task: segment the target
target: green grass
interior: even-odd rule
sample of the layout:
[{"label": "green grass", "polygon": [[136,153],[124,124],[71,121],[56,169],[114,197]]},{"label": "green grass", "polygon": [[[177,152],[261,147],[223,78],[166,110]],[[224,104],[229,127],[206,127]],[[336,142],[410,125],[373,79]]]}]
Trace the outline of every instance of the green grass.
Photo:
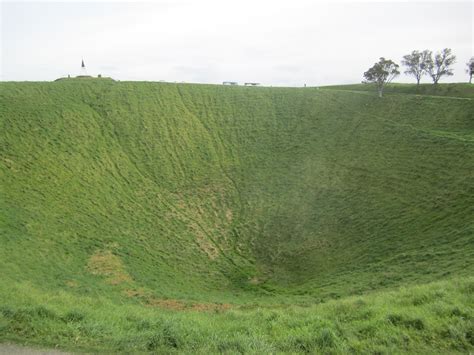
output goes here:
[{"label": "green grass", "polygon": [[[413,84],[391,83],[386,86],[383,92],[389,94],[393,93],[422,95],[441,96],[464,98],[474,98],[474,85],[467,83],[437,84],[438,85],[428,84],[421,84],[418,86]],[[376,87],[372,84],[353,84],[351,85],[340,85],[326,86],[321,88],[330,89],[348,90],[359,91],[369,91],[376,92]]]},{"label": "green grass", "polygon": [[283,352],[330,353],[406,353],[427,354],[466,353],[473,350],[474,342],[474,279],[470,277],[416,286],[362,296],[356,296],[315,305],[265,306],[249,305],[223,312],[172,311],[129,304],[118,304],[105,297],[79,297],[63,291],[40,292],[27,283],[18,283],[2,290],[2,294],[11,297],[10,304],[0,307],[0,328],[4,334],[0,340],[23,343],[34,347],[40,345],[78,351],[112,352],[219,353],[279,353]]},{"label": "green grass", "polygon": [[[2,83],[0,89],[1,147],[0,254],[0,339],[81,351],[282,352],[465,352],[472,349],[472,275],[474,271],[474,109],[471,86],[439,84],[437,91],[412,96],[414,86],[398,85],[405,94],[389,93],[381,100],[361,86],[320,89],[256,88],[72,79],[49,83]],[[413,305],[402,301],[412,296],[418,299]]]}]

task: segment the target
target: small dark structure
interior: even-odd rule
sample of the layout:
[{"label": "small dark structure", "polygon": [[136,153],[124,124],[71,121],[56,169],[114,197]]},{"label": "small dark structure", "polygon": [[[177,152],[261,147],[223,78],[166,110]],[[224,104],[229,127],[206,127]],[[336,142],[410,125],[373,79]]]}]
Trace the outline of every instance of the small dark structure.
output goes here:
[{"label": "small dark structure", "polygon": [[[69,74],[68,73],[67,77],[62,77],[55,80],[56,81],[58,81],[68,79],[96,79],[95,77],[92,76],[87,73],[86,67],[83,59],[82,58],[81,65],[81,69],[80,74],[74,77],[74,78]],[[102,74],[97,74],[97,80],[98,79],[105,80],[110,80],[115,81],[115,80],[109,77],[103,77]]]},{"label": "small dark structure", "polygon": [[248,82],[243,85],[248,86],[259,86],[260,84],[261,83],[252,82]]}]

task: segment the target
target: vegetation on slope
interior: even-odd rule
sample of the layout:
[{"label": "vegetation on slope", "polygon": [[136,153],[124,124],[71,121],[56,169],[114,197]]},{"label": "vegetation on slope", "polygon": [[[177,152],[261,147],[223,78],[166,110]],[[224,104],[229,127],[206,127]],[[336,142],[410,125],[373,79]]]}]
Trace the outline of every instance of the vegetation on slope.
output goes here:
[{"label": "vegetation on slope", "polygon": [[[474,89],[473,85],[468,83],[438,84],[435,85],[431,84],[420,84],[420,85],[396,83],[392,83],[387,85],[385,89],[384,88],[385,93],[396,93],[407,94],[424,95],[441,96],[465,98],[474,98]],[[376,92],[376,87],[372,84],[353,84],[351,85],[342,85],[326,86],[322,88],[329,89],[352,90],[357,91],[371,91]]]},{"label": "vegetation on slope", "polygon": [[[382,99],[349,91],[314,89],[255,88],[104,81],[72,79],[53,83],[3,83],[0,91],[2,200],[0,205],[1,247],[0,251],[2,323],[3,339],[44,339],[49,346],[61,337],[58,328],[77,303],[81,307],[79,323],[69,322],[83,343],[74,344],[71,332],[57,343],[69,347],[126,349],[127,336],[136,331],[138,349],[143,349],[150,333],[158,334],[156,347],[174,348],[177,343],[161,344],[166,338],[151,319],[167,308],[167,327],[184,327],[183,349],[215,349],[231,333],[249,326],[238,318],[245,307],[263,306],[292,321],[309,310],[294,311],[284,304],[306,305],[370,291],[472,274],[474,254],[473,190],[474,152],[474,107],[471,100],[392,94]],[[301,351],[306,349],[287,339],[271,348],[279,333],[261,329],[265,348],[251,348],[249,333],[234,341],[248,351],[268,350]],[[447,316],[437,321],[454,328],[465,347],[469,345],[471,314],[464,311],[462,321]],[[149,331],[131,330],[131,323],[113,325],[126,312],[136,312],[152,322]],[[463,291],[452,289],[443,302],[466,308]],[[223,333],[212,341],[204,324],[220,320]],[[334,349],[363,349],[346,340],[336,339]],[[426,339],[414,336],[411,350],[428,347]],[[316,308],[305,317],[307,324],[316,324]],[[51,318],[35,320],[43,306]],[[204,327],[201,334],[190,333],[194,323]],[[35,324],[25,330],[22,316]],[[434,334],[430,325],[422,330],[427,337]],[[11,299],[11,295],[28,291],[28,296]],[[336,336],[338,322],[327,331]],[[247,316],[259,323],[259,312]],[[81,321],[98,325],[95,331]],[[376,319],[389,316],[381,310]],[[427,318],[436,317],[429,308]]]},{"label": "vegetation on slope", "polygon": [[129,304],[117,304],[104,295],[98,297],[78,296],[62,291],[40,291],[27,283],[16,283],[7,287],[2,282],[1,295],[9,298],[9,304],[0,306],[0,341],[21,342],[31,346],[39,345],[79,351],[135,353],[140,352],[169,353],[322,353],[335,354],[358,353],[412,353],[447,354],[464,353],[474,350],[474,279],[470,277],[376,293],[371,295],[351,297],[320,304],[295,305],[284,307],[257,307],[252,305],[230,309],[206,311],[194,309],[180,311]]}]

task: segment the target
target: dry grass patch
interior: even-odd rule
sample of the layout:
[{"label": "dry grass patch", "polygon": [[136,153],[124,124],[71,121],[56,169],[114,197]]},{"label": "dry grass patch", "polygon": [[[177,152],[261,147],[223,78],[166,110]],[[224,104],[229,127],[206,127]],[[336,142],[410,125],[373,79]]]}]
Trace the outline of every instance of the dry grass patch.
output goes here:
[{"label": "dry grass patch", "polygon": [[203,252],[207,254],[210,259],[213,260],[218,257],[219,253],[219,251],[208,238],[199,226],[193,223],[190,226],[195,236],[195,239],[199,247]]},{"label": "dry grass patch", "polygon": [[127,272],[122,261],[119,257],[108,250],[101,250],[103,251],[98,251],[90,257],[88,263],[87,267],[88,271],[94,275],[98,275],[106,277],[106,282],[110,284],[115,285],[133,281],[131,277]]},{"label": "dry grass patch", "polygon": [[151,298],[146,301],[149,306],[164,308],[177,311],[184,311],[211,312],[220,312],[228,310],[232,307],[230,304],[201,303],[194,303],[184,302],[179,300],[173,299],[161,299]]},{"label": "dry grass patch", "polygon": [[79,286],[78,282],[74,280],[69,280],[65,282],[66,285],[71,288],[75,288]]},{"label": "dry grass patch", "polygon": [[154,297],[151,293],[143,288],[139,288],[135,289],[127,289],[122,292],[129,298],[137,298],[148,306],[152,307],[156,307],[163,308],[176,311],[186,311],[209,312],[220,312],[228,310],[233,307],[229,304],[203,303],[187,302],[175,299],[166,299],[158,298]]}]

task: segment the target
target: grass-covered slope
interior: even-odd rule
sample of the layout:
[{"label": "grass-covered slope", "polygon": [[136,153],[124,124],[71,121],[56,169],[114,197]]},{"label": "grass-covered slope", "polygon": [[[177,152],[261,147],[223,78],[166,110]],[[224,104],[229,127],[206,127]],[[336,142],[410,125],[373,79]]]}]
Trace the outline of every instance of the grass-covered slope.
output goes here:
[{"label": "grass-covered slope", "polygon": [[[474,98],[474,89],[472,84],[466,83],[435,84],[423,84],[417,85],[413,84],[391,83],[385,87],[384,92],[390,94],[394,93],[403,94],[425,95],[438,96],[443,96],[455,98]],[[364,91],[374,92],[377,90],[374,84],[362,83],[364,84],[336,85],[322,87],[325,89],[341,90]]]},{"label": "grass-covered slope", "polygon": [[[381,100],[373,95],[341,90],[226,87],[222,86],[118,82],[102,80],[66,80],[53,83],[2,83],[0,93],[1,141],[0,268],[2,272],[0,302],[4,307],[0,317],[0,330],[7,339],[33,339],[39,328],[22,328],[22,311],[45,307],[54,324],[70,323],[59,315],[75,304],[81,305],[80,322],[100,317],[106,333],[107,312],[119,312],[119,303],[179,310],[225,312],[256,304],[275,307],[290,303],[305,304],[387,288],[470,275],[474,270],[474,105],[472,100],[408,95],[388,95]],[[304,350],[291,343],[274,348],[281,351]],[[12,294],[28,291],[30,298],[10,300]],[[68,336],[59,343],[72,348],[74,343]],[[49,345],[54,342],[55,326],[51,325]],[[118,350],[117,339],[104,347]],[[468,345],[469,329],[460,335]],[[470,312],[457,331],[472,319]],[[236,319],[235,327],[245,327],[244,323]],[[79,335],[94,340],[95,334]],[[446,323],[456,328],[450,317]]]},{"label": "grass-covered slope", "polygon": [[[394,291],[385,291],[363,296],[353,296],[320,304],[292,305],[284,307],[233,307],[225,310],[207,309],[202,305],[187,311],[171,309],[164,307],[145,307],[134,304],[113,302],[106,295],[94,296],[79,296],[63,291],[40,291],[27,283],[23,283],[8,287],[2,284],[0,289],[3,297],[10,297],[9,302],[0,309],[0,340],[22,343],[31,346],[59,347],[66,350],[90,353],[136,353],[235,354],[244,353],[259,354],[282,353],[345,354],[399,354],[403,353],[424,354],[464,354],[474,351],[474,279],[471,277],[402,288]],[[0,341],[0,352],[4,349]]]}]

